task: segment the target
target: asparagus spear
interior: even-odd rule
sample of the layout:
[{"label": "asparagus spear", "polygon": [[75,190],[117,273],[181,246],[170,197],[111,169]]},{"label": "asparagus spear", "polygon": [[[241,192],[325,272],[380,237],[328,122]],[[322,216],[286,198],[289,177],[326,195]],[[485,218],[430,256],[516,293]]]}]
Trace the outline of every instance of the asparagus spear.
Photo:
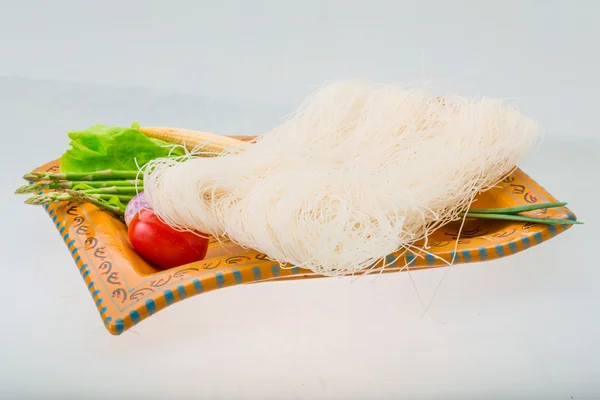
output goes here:
[{"label": "asparagus spear", "polygon": [[37,205],[42,205],[47,204],[64,201],[68,201],[72,200],[72,196],[69,194],[61,192],[53,192],[49,193],[46,193],[30,197],[25,202],[26,204]]},{"label": "asparagus spear", "polygon": [[68,189],[60,189],[56,191],[49,192],[41,195],[35,196],[36,197],[47,198],[43,196],[47,196],[50,199],[54,199],[59,194],[65,191],[70,192],[71,194],[94,195],[102,195],[106,197],[112,197],[115,195],[123,195],[123,199],[131,199],[135,195],[142,191],[144,187],[126,186],[112,186],[112,187],[85,189],[72,190]]},{"label": "asparagus spear", "polygon": [[110,187],[98,188],[91,189],[75,190],[76,192],[84,194],[112,194],[131,195],[135,195],[142,191],[143,189],[132,186],[114,186]]},{"label": "asparagus spear", "polygon": [[[101,209],[110,213],[119,219],[123,220],[125,212],[125,206],[112,204],[107,201],[115,197],[111,195],[85,195],[75,192],[71,193],[63,192],[53,192],[35,196],[24,202],[26,203],[36,205],[47,204],[48,202],[61,201],[75,201],[86,202],[94,205]],[[122,197],[128,197],[126,196],[117,196],[117,198]]]},{"label": "asparagus spear", "polygon": [[48,180],[55,181],[100,181],[113,180],[117,179],[122,180],[137,179],[140,173],[136,171],[106,170],[101,171],[91,172],[76,172],[54,173],[39,172],[35,173],[29,173],[24,175],[23,178],[30,181]]},{"label": "asparagus spear", "polygon": [[76,201],[81,200],[85,201],[90,199],[101,200],[109,200],[116,197],[118,200],[126,202],[130,201],[133,196],[127,195],[99,194],[86,194],[75,191],[69,191],[65,192],[50,192],[30,197],[25,202],[26,204],[37,205],[49,204],[58,202],[75,200]]},{"label": "asparagus spear", "polygon": [[[114,214],[116,216],[122,219],[126,210],[126,206],[121,203],[116,205],[110,204],[106,201],[114,198],[115,197],[122,201],[127,201],[131,200],[132,196],[122,196],[106,195],[85,195],[79,192],[75,191],[66,191],[73,196],[73,198],[83,202],[88,202]],[[129,197],[129,199],[125,199]]]},{"label": "asparagus spear", "polygon": [[125,214],[125,209],[115,205],[110,204],[105,201],[100,200],[87,196],[82,196],[79,200],[83,202],[87,202],[91,204],[95,205],[101,209],[110,213],[122,220]]},{"label": "asparagus spear", "polygon": [[50,190],[73,189],[76,185],[84,184],[94,188],[103,188],[116,186],[121,187],[128,186],[137,187],[141,190],[143,190],[143,180],[139,179],[131,179],[129,180],[92,181],[54,181],[46,183],[28,184],[19,187],[15,192],[15,194],[19,194],[34,193],[43,190]]}]

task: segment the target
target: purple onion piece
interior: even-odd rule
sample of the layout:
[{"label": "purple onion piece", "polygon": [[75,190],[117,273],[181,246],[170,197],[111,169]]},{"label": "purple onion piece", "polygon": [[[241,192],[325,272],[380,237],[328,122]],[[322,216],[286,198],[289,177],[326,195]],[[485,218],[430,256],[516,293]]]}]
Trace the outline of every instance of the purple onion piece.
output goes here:
[{"label": "purple onion piece", "polygon": [[126,208],[124,217],[126,225],[129,226],[130,222],[139,211],[145,209],[152,209],[149,203],[146,202],[144,198],[144,192],[140,192],[140,193],[133,197],[129,202]]}]

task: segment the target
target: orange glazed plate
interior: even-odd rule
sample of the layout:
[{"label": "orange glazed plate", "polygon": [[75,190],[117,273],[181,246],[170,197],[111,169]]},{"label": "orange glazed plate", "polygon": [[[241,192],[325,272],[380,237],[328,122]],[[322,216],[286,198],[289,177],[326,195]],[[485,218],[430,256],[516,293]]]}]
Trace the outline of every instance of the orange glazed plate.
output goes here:
[{"label": "orange glazed plate", "polygon": [[[232,252],[226,245],[212,240],[205,260],[167,270],[157,269],[142,259],[130,245],[125,224],[107,213],[90,204],[70,203],[55,203],[44,207],[64,241],[96,305],[105,326],[111,334],[119,335],[144,319],[178,301],[213,290],[243,284],[270,281],[324,277],[311,271],[296,267],[282,268],[257,251],[248,250]],[[429,237],[427,253],[404,252],[388,256],[384,273],[446,266],[451,260],[455,264],[484,261],[512,255],[550,239],[568,229],[572,225],[550,225],[503,221],[467,219],[456,244],[461,221],[443,226]],[[536,203],[557,202],[552,196],[521,170],[517,170],[497,187],[482,194],[476,200],[476,208],[504,208]],[[531,216],[575,219],[575,215],[566,208],[562,207],[524,213]],[[33,171],[58,171],[59,160],[55,160]]]}]

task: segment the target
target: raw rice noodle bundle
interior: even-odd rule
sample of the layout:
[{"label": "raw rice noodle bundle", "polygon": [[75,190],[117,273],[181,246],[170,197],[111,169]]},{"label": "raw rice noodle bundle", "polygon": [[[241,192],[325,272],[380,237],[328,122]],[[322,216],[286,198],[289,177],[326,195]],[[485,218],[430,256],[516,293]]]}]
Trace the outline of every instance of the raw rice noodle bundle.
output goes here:
[{"label": "raw rice noodle bundle", "polygon": [[380,86],[351,81],[328,84],[310,96],[290,118],[242,150],[214,158],[194,157],[182,162],[163,159],[152,161],[144,172],[146,199],[160,218],[176,228],[200,230],[218,237],[226,236],[242,246],[260,251],[279,263],[306,268],[323,275],[336,276],[370,269],[388,255],[426,237],[431,231],[448,222],[459,218],[459,213],[467,209],[475,195],[492,187],[524,160],[538,143],[540,135],[537,123],[496,99],[471,100],[455,96],[441,100],[423,90],[406,90],[392,86]]}]

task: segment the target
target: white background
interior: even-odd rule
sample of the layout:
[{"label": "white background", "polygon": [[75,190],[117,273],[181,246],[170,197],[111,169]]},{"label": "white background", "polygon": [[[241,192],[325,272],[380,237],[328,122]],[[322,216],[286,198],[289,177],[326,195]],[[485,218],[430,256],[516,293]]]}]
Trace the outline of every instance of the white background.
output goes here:
[{"label": "white background", "polygon": [[[600,3],[593,1],[215,1],[0,1],[0,114],[3,155],[0,159],[2,240],[0,311],[0,398],[172,398],[251,399],[508,398],[585,399],[600,398],[600,366],[598,216],[600,135],[598,128],[600,55]],[[426,83],[443,93],[447,90],[468,96],[491,96],[511,99],[545,127],[546,139],[538,154],[524,169],[586,222],[549,242],[503,260],[452,267],[426,316],[417,294],[428,302],[447,268],[411,274],[398,274],[358,280],[328,279],[237,287],[198,296],[172,306],[116,338],[107,333],[69,253],[44,211],[22,204],[24,198],[12,194],[24,172],[61,154],[67,145],[67,132],[97,123],[124,125],[138,119],[142,124],[176,126],[232,134],[259,134],[279,123],[312,89],[328,80],[359,77],[380,83]]]}]

